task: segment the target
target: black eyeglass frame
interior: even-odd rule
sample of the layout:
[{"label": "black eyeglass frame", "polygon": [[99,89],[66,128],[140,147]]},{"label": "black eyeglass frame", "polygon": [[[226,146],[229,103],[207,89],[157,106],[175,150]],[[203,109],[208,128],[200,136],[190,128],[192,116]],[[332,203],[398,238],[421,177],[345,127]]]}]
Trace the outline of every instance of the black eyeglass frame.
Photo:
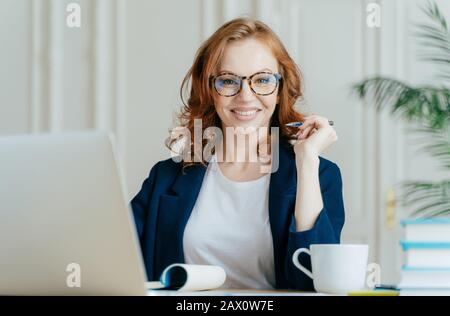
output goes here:
[{"label": "black eyeglass frame", "polygon": [[[250,88],[254,94],[262,96],[266,96],[270,95],[274,93],[278,87],[279,83],[282,78],[281,74],[277,73],[268,72],[262,71],[263,72],[258,72],[249,76],[240,76],[236,74],[229,72],[223,72],[216,75],[211,75],[209,78],[210,82],[213,86],[215,91],[221,96],[228,97],[232,97],[238,94],[242,91],[243,83],[244,80],[247,80]],[[215,80],[219,77],[224,75],[232,75],[240,79],[240,86],[238,90],[235,94],[229,95],[223,95],[219,93],[215,84]],[[260,74],[268,74],[273,75],[276,79],[276,84],[274,88],[270,93],[264,94],[257,93],[253,88],[252,85],[252,78],[257,75],[259,75]]]}]

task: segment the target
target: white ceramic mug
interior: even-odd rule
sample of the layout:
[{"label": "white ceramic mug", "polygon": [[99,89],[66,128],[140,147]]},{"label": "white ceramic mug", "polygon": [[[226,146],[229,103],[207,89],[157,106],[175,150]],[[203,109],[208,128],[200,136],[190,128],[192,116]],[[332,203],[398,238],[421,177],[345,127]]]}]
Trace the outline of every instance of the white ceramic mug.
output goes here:
[{"label": "white ceramic mug", "polygon": [[[294,265],[313,280],[314,287],[317,292],[336,294],[345,294],[351,291],[365,289],[365,283],[369,246],[361,244],[312,244],[309,249],[305,248],[297,249],[294,253],[292,258]],[[307,269],[299,263],[298,256],[302,253],[306,253],[311,256],[311,262],[312,272]]]}]

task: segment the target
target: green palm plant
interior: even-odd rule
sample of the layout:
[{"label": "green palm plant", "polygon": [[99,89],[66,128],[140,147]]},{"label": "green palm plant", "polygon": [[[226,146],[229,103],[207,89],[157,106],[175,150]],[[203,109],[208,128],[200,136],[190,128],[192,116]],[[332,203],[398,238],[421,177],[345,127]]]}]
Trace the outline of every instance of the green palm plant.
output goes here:
[{"label": "green palm plant", "polygon": [[[421,149],[427,152],[438,161],[445,174],[450,173],[450,90],[444,82],[450,82],[450,33],[445,19],[435,2],[430,1],[421,9],[430,19],[429,23],[417,25],[417,31],[415,35],[420,39],[420,43],[423,47],[421,59],[439,66],[439,70],[436,76],[442,84],[438,86],[429,85],[413,86],[396,79],[378,76],[374,76],[354,85],[351,90],[360,98],[372,101],[378,110],[389,107],[392,113],[418,126],[412,131],[419,136],[417,140]],[[450,178],[439,182],[415,181],[402,182],[403,193],[401,199],[406,207],[412,208],[412,216],[427,217],[450,215]]]}]

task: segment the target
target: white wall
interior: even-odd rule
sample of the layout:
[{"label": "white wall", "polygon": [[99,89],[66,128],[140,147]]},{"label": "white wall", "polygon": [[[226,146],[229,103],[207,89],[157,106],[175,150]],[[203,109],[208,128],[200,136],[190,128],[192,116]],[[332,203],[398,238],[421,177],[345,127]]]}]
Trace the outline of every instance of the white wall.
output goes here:
[{"label": "white wall", "polygon": [[127,93],[126,145],[127,149],[126,157],[126,167],[130,192],[137,192],[152,166],[159,160],[169,158],[169,151],[165,149],[164,141],[168,134],[168,130],[172,125],[172,119],[174,112],[179,110],[182,104],[179,95],[181,82],[192,62],[196,51],[200,43],[202,34],[201,23],[201,9],[199,0],[191,1],[176,0],[162,1],[135,0],[127,2],[127,11],[126,15],[127,25],[126,38],[127,55],[126,59],[127,67],[126,87]]},{"label": "white wall", "polygon": [[2,45],[0,63],[0,134],[8,134],[23,133],[28,131],[29,109],[29,66],[28,59],[29,49],[31,44],[28,32],[29,28],[29,23],[28,8],[29,4],[27,0],[2,0],[0,12],[0,38]]}]

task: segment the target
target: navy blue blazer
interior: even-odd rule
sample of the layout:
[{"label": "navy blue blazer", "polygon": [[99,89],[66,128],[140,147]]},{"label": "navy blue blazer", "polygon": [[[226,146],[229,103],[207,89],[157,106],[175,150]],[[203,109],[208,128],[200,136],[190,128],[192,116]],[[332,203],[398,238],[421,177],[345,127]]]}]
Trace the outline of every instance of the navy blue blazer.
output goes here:
[{"label": "navy blue blazer", "polygon": [[[314,290],[312,280],[293,265],[292,256],[296,249],[304,247],[309,248],[310,244],[340,243],[340,237],[344,222],[344,207],[342,195],[342,181],[340,171],[337,165],[330,161],[320,157],[319,178],[324,207],[321,211],[312,229],[300,232],[296,232],[294,213],[296,194],[296,171],[295,154],[292,147],[288,142],[282,141],[279,146],[279,166],[277,171],[271,174],[269,189],[269,218],[273,241],[276,288],[283,289]],[[177,163],[170,159],[158,162],[151,170],[149,176],[143,183],[141,190],[131,201],[131,205],[146,269],[148,280],[159,280],[162,271],[171,263],[184,263],[183,242],[184,230],[199,193],[206,170],[205,166],[194,166],[185,169],[185,173],[181,173],[181,163]],[[299,259],[304,266],[311,270],[311,263],[308,255],[302,254]]]}]

